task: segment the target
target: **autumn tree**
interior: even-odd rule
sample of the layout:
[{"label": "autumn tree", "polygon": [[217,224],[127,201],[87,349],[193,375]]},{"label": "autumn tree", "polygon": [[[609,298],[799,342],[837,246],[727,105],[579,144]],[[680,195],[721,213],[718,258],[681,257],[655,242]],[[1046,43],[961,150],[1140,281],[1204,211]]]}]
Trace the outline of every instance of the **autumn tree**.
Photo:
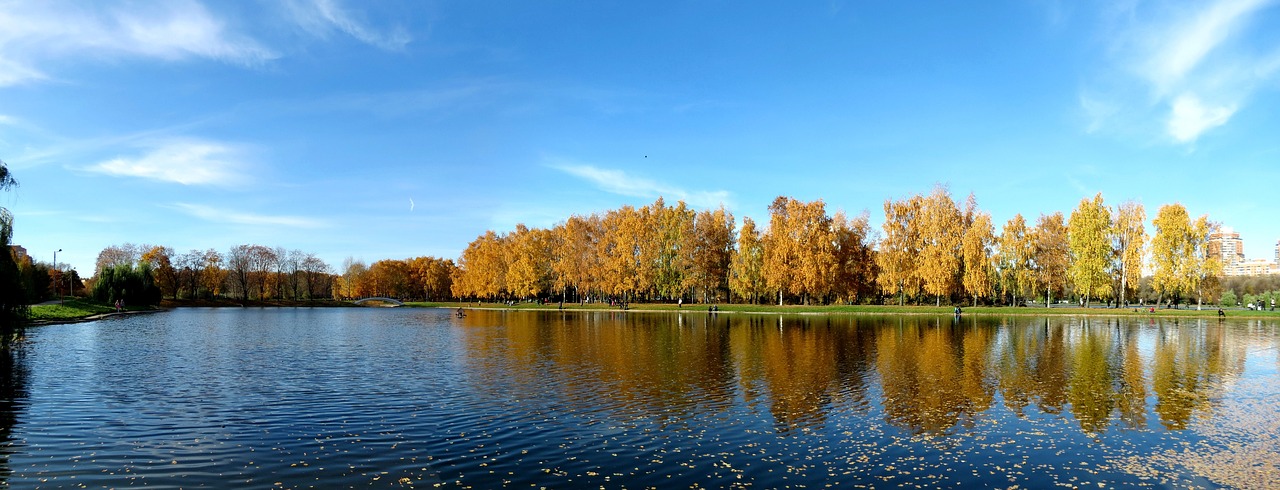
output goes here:
[{"label": "autumn tree", "polygon": [[216,297],[223,293],[223,286],[227,280],[228,273],[224,266],[224,260],[222,254],[211,248],[205,251],[202,255],[201,278],[202,284],[206,291],[212,296]]},{"label": "autumn tree", "polygon": [[139,260],[149,264],[155,285],[159,288],[161,295],[177,299],[177,271],[173,265],[174,253],[172,247],[156,246],[150,246],[140,255]]},{"label": "autumn tree", "polygon": [[268,286],[272,281],[273,271],[277,262],[276,257],[276,252],[271,248],[259,245],[252,245],[249,250],[249,256],[252,280],[252,287],[256,290],[258,299],[263,300],[267,299],[268,293],[272,289]]},{"label": "autumn tree", "polygon": [[1112,244],[1115,254],[1115,263],[1113,267],[1119,277],[1119,298],[1116,306],[1127,305],[1127,293],[1131,285],[1135,290],[1141,275],[1146,234],[1144,225],[1145,219],[1145,213],[1142,204],[1134,201],[1128,201],[1118,206],[1111,236]]},{"label": "autumn tree", "polygon": [[884,206],[885,220],[882,226],[884,234],[875,260],[879,270],[876,280],[881,290],[890,295],[899,295],[899,305],[903,305],[906,293],[915,294],[919,289],[919,276],[916,272],[916,264],[920,251],[920,233],[918,220],[923,206],[923,198],[919,195],[898,201],[886,200]]},{"label": "autumn tree", "polygon": [[373,296],[397,298],[405,298],[411,294],[410,269],[407,261],[395,259],[382,259],[371,264],[367,272],[360,277],[358,290],[367,292],[364,296]]},{"label": "autumn tree", "polygon": [[194,249],[186,253],[180,254],[175,257],[173,265],[177,273],[177,285],[176,292],[179,297],[183,296],[185,291],[185,298],[195,298],[199,292],[201,284],[200,277],[203,255],[201,251]]},{"label": "autumn tree", "polygon": [[1012,303],[1017,305],[1019,297],[1028,297],[1034,287],[1035,277],[1033,266],[1035,248],[1032,233],[1027,229],[1025,221],[1021,214],[1017,214],[1004,225],[999,241],[999,248],[998,259],[1002,288],[1012,296]]},{"label": "autumn tree", "polygon": [[1155,228],[1155,233],[1151,245],[1152,267],[1152,285],[1158,295],[1157,303],[1162,303],[1165,297],[1171,297],[1176,305],[1178,297],[1187,290],[1189,285],[1187,279],[1192,268],[1189,262],[1191,258],[1187,252],[1191,248],[1192,226],[1186,210],[1180,203],[1161,205],[1152,223]]},{"label": "autumn tree", "polygon": [[730,289],[736,294],[754,304],[760,296],[767,291],[763,274],[763,246],[761,238],[753,220],[748,217],[743,217],[743,225],[739,234],[736,252],[733,256],[729,284]]},{"label": "autumn tree", "polygon": [[591,288],[600,265],[596,252],[601,236],[601,225],[599,217],[593,215],[587,218],[572,216],[562,225],[554,228],[552,271],[554,278],[554,287],[561,291],[562,301],[566,299],[568,289],[572,287],[577,298],[582,301],[583,291]]},{"label": "autumn tree", "polygon": [[367,291],[360,290],[365,282],[364,277],[368,271],[368,267],[362,260],[348,257],[343,261],[342,272],[338,281],[338,291],[336,296],[341,299],[345,299],[358,298],[372,295]]},{"label": "autumn tree", "polygon": [[508,268],[506,276],[506,283],[508,292],[522,298],[535,297],[540,295],[550,287],[551,273],[551,235],[549,231],[540,229],[530,229],[522,224],[518,224],[515,232],[508,237]]},{"label": "autumn tree", "polygon": [[1050,215],[1041,215],[1032,234],[1036,280],[1039,287],[1043,288],[1047,308],[1052,302],[1052,297],[1055,292],[1062,293],[1065,288],[1070,257],[1068,231],[1061,212],[1056,212]]},{"label": "autumn tree", "polygon": [[656,202],[645,208],[650,225],[646,227],[653,232],[654,241],[642,244],[642,249],[651,249],[641,258],[643,271],[645,265],[651,265],[653,273],[652,286],[661,297],[674,298],[683,296],[685,292],[698,284],[697,280],[691,276],[695,253],[694,232],[696,213],[681,200],[673,207],[665,206],[664,200],[660,197]]},{"label": "autumn tree", "polygon": [[961,269],[960,245],[962,234],[962,214],[944,186],[937,186],[933,192],[923,200],[918,217],[919,235],[919,252],[915,272],[923,285],[925,292],[935,296],[935,305],[940,306],[942,296],[950,294],[955,288],[956,281]]},{"label": "autumn tree", "polygon": [[779,195],[770,206],[770,224],[763,237],[763,275],[767,289],[776,292],[778,305],[782,305],[784,292],[790,289],[795,280],[793,272],[798,261],[797,255],[795,233],[789,229],[794,220],[788,216],[794,207],[787,205],[793,200]]},{"label": "autumn tree", "polygon": [[832,290],[835,266],[835,246],[831,229],[831,218],[825,213],[825,204],[820,200],[804,203],[795,199],[779,196],[770,207],[771,218],[770,225],[763,240],[764,276],[767,287],[778,292],[779,305],[784,293],[801,296],[803,303],[807,304],[811,296],[824,297]]},{"label": "autumn tree", "polygon": [[300,266],[304,284],[303,288],[308,299],[333,297],[332,274],[330,265],[313,254],[308,253],[302,258]]},{"label": "autumn tree", "polygon": [[232,247],[227,254],[228,279],[232,290],[240,295],[242,301],[248,301],[251,287],[253,266],[251,255],[252,251],[250,245],[245,244]]},{"label": "autumn tree", "polygon": [[845,301],[855,303],[873,293],[875,288],[876,266],[874,255],[874,239],[869,221],[869,215],[866,211],[853,218],[847,218],[843,212],[837,212],[832,221],[833,233],[835,245],[835,264],[834,293]]},{"label": "autumn tree", "polygon": [[1208,253],[1208,237],[1218,230],[1218,224],[1209,221],[1207,215],[1202,215],[1192,224],[1188,241],[1185,251],[1189,265],[1187,277],[1188,292],[1193,291],[1197,297],[1197,306],[1198,310],[1203,304],[1206,291],[1216,291],[1219,286],[1223,268],[1220,258]]},{"label": "autumn tree", "polygon": [[137,263],[141,255],[140,247],[131,243],[126,243],[121,245],[115,245],[109,246],[100,251],[95,264],[95,275],[108,267],[117,267],[132,266]]},{"label": "autumn tree", "polygon": [[1109,273],[1109,267],[1113,253],[1111,237],[1113,236],[1110,211],[1104,204],[1101,193],[1097,193],[1093,199],[1082,199],[1079,205],[1070,215],[1068,229],[1070,263],[1069,268],[1069,277],[1076,293],[1083,296],[1085,308],[1089,306],[1090,299],[1110,294],[1112,289]]},{"label": "autumn tree", "polygon": [[965,291],[972,299],[975,307],[978,303],[978,299],[989,298],[994,290],[994,271],[991,250],[996,241],[990,215],[986,213],[979,212],[974,214],[972,221],[966,229],[962,238],[963,277],[962,282]]},{"label": "autumn tree", "polygon": [[453,282],[453,296],[492,299],[499,297],[505,290],[506,276],[508,266],[505,251],[505,239],[492,231],[488,231],[483,235],[471,242],[463,252],[458,265],[458,275]]},{"label": "autumn tree", "polygon": [[703,302],[713,301],[720,291],[727,287],[735,235],[734,217],[721,205],[718,209],[700,211],[695,215],[690,233],[684,241],[688,269],[686,275],[685,290],[701,290]]},{"label": "autumn tree", "polygon": [[601,266],[600,287],[605,294],[629,299],[638,291],[645,289],[652,284],[651,277],[646,277],[651,269],[645,262],[647,255],[646,249],[654,249],[652,245],[644,242],[652,235],[652,230],[645,229],[649,223],[647,211],[643,212],[630,206],[624,206],[620,209],[607,211],[602,221],[602,239],[597,243]]}]

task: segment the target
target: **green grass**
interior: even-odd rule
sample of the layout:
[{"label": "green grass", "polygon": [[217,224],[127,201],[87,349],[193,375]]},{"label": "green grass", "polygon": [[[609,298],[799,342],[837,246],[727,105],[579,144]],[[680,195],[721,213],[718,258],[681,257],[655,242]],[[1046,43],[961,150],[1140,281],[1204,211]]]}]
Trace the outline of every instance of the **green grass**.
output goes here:
[{"label": "green grass", "polygon": [[[962,307],[965,315],[1024,316],[1104,316],[1217,317],[1217,307],[1206,305],[1203,310],[1196,311],[1194,305],[1177,309],[1158,309],[1152,314],[1147,309],[1121,308],[1086,308],[1000,307]],[[827,305],[823,306],[718,304],[719,313],[819,314],[904,314],[927,315],[953,315],[954,307],[875,305]],[[558,304],[542,305],[534,303],[518,303],[511,307],[503,303],[473,302],[408,302],[405,306],[414,307],[456,308],[481,308],[523,310],[558,310]],[[630,310],[645,311],[664,311],[707,312],[707,304],[684,305],[681,309],[670,303],[633,303],[628,305]],[[1280,311],[1227,310],[1226,315],[1231,318],[1280,318]],[[580,305],[576,303],[565,303],[564,309],[578,311],[615,311],[619,308],[599,303]]]},{"label": "green grass", "polygon": [[87,317],[96,314],[114,312],[115,307],[78,298],[65,300],[65,305],[38,305],[30,307],[29,320],[36,321],[69,320]]}]

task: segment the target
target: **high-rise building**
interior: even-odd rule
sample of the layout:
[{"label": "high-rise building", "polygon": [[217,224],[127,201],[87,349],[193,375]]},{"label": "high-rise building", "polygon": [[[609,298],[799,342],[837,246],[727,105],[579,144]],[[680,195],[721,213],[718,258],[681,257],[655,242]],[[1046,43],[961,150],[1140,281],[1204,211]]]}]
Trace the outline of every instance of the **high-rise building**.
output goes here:
[{"label": "high-rise building", "polygon": [[1275,253],[1275,262],[1279,267],[1280,265],[1280,240],[1278,240],[1276,244]]},{"label": "high-rise building", "polygon": [[1209,236],[1208,251],[1210,255],[1220,258],[1224,267],[1240,262],[1244,261],[1243,241],[1241,239],[1239,234],[1231,227],[1224,227]]}]

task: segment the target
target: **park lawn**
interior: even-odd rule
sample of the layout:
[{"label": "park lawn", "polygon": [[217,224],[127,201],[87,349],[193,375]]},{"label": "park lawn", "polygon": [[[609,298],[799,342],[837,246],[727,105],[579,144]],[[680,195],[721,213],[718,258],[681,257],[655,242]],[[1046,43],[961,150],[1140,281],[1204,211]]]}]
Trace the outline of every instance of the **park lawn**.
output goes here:
[{"label": "park lawn", "polygon": [[[963,314],[1005,316],[1106,316],[1217,317],[1217,307],[1208,305],[1199,311],[1192,305],[1177,309],[1156,309],[1153,314],[1146,308],[1082,308],[1006,307],[962,307]],[[954,315],[954,307],[877,305],[782,305],[716,304],[719,313],[815,314],[889,314]],[[516,303],[513,307],[502,303],[470,302],[407,302],[406,306],[412,307],[504,309],[509,310],[558,310],[559,304]],[[627,308],[634,311],[706,312],[710,304],[687,304],[680,307],[671,303],[630,303]],[[1280,311],[1227,310],[1226,316],[1236,318],[1280,318]],[[577,311],[618,311],[619,307],[598,303],[580,305],[576,303],[565,303],[563,309]]]},{"label": "park lawn", "polygon": [[115,307],[78,298],[66,299],[65,304],[35,305],[30,307],[29,320],[37,321],[70,320],[87,317],[97,314],[115,312]]}]

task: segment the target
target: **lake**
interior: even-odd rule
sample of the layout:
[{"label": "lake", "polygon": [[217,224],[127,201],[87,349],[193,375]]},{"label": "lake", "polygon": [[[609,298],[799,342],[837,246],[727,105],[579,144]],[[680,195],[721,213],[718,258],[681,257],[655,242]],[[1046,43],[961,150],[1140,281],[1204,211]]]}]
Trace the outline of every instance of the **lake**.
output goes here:
[{"label": "lake", "polygon": [[395,308],[249,309],[191,309],[29,329],[27,342],[0,357],[0,479],[13,487],[281,487],[634,488],[965,487],[1280,487],[1280,331],[1275,320],[1185,320],[1140,318],[739,315],[698,313],[474,311],[458,319],[451,310]]}]

